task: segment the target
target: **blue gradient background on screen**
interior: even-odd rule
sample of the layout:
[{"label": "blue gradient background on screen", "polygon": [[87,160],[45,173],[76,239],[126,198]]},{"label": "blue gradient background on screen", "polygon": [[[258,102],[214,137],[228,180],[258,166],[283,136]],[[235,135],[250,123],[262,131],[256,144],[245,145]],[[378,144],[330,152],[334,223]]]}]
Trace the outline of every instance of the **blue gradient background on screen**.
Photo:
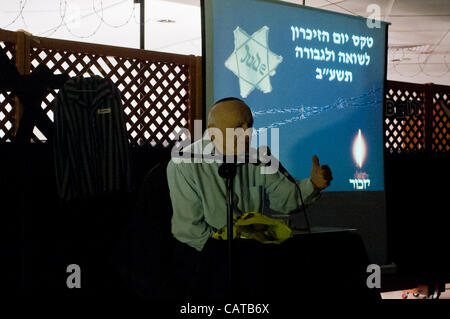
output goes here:
[{"label": "blue gradient background on screen", "polygon": [[[214,54],[214,100],[232,96],[241,98],[238,78],[223,64],[234,51],[234,31],[238,26],[250,35],[265,26],[269,27],[268,42],[270,51],[282,56],[283,60],[276,69],[276,74],[270,78],[272,91],[266,94],[255,88],[244,100],[254,112],[297,107],[321,107],[341,103],[344,107],[339,109],[334,107],[306,119],[279,126],[280,142],[280,160],[293,176],[299,179],[310,176],[312,154],[317,154],[321,164],[328,164],[332,169],[334,179],[328,191],[354,191],[353,187],[348,180],[354,178],[357,168],[352,155],[353,140],[360,128],[367,144],[367,154],[361,170],[369,175],[370,183],[369,191],[384,191],[382,112],[385,64],[385,39],[386,23],[381,23],[379,28],[368,29],[365,19],[361,19],[320,10],[297,7],[268,2],[251,0],[214,0],[213,4],[214,38],[213,50]],[[319,61],[295,58],[295,46],[335,49],[335,62]],[[330,42],[324,43],[299,39],[292,41],[291,25],[305,28],[325,30],[330,33]],[[351,71],[353,75],[353,82],[329,81],[327,77],[321,80],[316,80],[316,67]],[[338,63],[338,50],[359,53],[367,52],[371,58],[369,66],[364,66]],[[271,115],[255,116],[254,128],[266,127],[271,124],[288,119],[298,114],[276,113]],[[351,35],[369,36],[373,38],[373,47],[360,50],[353,46]],[[333,43],[332,32],[340,32],[349,34],[349,42],[345,47]],[[368,97],[364,97],[371,91],[375,92]],[[353,102],[361,106],[352,106]]]}]

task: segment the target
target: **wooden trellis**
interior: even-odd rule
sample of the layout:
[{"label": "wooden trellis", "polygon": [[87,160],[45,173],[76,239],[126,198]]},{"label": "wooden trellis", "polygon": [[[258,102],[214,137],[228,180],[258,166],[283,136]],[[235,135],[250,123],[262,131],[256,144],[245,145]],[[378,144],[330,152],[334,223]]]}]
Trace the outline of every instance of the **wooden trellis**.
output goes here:
[{"label": "wooden trellis", "polygon": [[414,150],[421,150],[425,148],[425,123],[424,96],[425,92],[420,85],[413,85],[405,87],[404,83],[388,81],[386,89],[386,102],[384,115],[385,148],[391,153],[399,153],[403,151]]},{"label": "wooden trellis", "polygon": [[399,153],[425,151],[433,151],[441,152],[450,150],[449,139],[450,141],[450,121],[443,107],[445,106],[450,107],[450,101],[448,97],[450,94],[450,87],[430,84],[423,85],[392,81],[387,81],[386,90],[386,100],[384,122],[385,142],[385,146],[389,154]]},{"label": "wooden trellis", "polygon": [[[192,130],[193,119],[201,119],[200,77],[201,69],[201,60],[197,57],[171,54],[69,41],[58,40],[46,38],[29,37],[25,35],[25,64],[29,68],[22,73],[32,72],[39,64],[44,64],[55,74],[65,73],[71,76],[89,76],[98,75],[111,80],[122,93],[122,100],[126,117],[126,124],[130,142],[138,145],[169,146],[183,127]],[[57,90],[49,93],[40,105],[52,121],[53,119],[53,103],[57,94]],[[32,142],[42,141],[46,139],[39,130],[35,127]],[[13,131],[6,127],[5,133],[10,139]],[[9,100],[1,109],[14,107]]]},{"label": "wooden trellis", "polygon": [[[16,129],[16,105],[17,101],[11,93],[6,91],[0,91],[0,141],[4,141],[8,142],[12,140],[14,133]],[[5,51],[9,59],[11,59],[16,65],[16,45],[18,40],[17,36],[14,32],[2,31],[2,36],[0,42],[0,48]]]},{"label": "wooden trellis", "polygon": [[449,97],[450,93],[450,88],[443,86],[433,86],[432,107],[432,133],[431,140],[432,150],[437,152],[446,151],[450,151],[450,119],[444,109],[444,107],[450,108],[450,101]]}]

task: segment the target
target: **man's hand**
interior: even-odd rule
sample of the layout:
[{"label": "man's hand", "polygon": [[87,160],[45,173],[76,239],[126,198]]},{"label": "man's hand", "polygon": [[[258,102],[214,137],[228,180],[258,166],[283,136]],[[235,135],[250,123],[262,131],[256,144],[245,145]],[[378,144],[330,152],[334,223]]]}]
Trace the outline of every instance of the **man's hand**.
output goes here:
[{"label": "man's hand", "polygon": [[313,163],[311,171],[311,181],[313,185],[316,189],[322,190],[329,186],[333,178],[332,179],[332,174],[330,168],[326,165],[321,165],[320,166],[318,157],[315,154],[312,158],[312,163]]}]

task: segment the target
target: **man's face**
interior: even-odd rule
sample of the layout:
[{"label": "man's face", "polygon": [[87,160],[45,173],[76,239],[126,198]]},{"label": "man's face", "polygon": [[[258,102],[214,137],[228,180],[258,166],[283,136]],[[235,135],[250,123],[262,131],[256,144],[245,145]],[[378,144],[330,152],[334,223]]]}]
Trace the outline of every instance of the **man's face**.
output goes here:
[{"label": "man's face", "polygon": [[[231,100],[218,103],[210,111],[212,116],[210,116],[213,120],[208,126],[210,135],[216,147],[222,154],[231,155],[237,155],[247,153],[249,149],[251,139],[253,120],[251,112],[248,106],[243,102],[236,100]],[[215,130],[219,130],[221,134],[216,134],[219,132],[214,133]]]}]

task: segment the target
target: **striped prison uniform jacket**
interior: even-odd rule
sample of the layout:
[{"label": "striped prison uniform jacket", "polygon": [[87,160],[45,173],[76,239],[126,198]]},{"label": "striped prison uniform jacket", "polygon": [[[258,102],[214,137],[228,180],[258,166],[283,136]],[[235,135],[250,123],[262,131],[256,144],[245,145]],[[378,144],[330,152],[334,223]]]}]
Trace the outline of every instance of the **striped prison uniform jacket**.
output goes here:
[{"label": "striped prison uniform jacket", "polygon": [[65,201],[77,198],[86,198],[93,195],[113,191],[130,191],[131,183],[128,143],[120,92],[111,81],[98,76],[94,76],[89,78],[77,77],[68,80],[58,94],[56,99],[54,114],[55,130],[54,151],[58,196]]}]

